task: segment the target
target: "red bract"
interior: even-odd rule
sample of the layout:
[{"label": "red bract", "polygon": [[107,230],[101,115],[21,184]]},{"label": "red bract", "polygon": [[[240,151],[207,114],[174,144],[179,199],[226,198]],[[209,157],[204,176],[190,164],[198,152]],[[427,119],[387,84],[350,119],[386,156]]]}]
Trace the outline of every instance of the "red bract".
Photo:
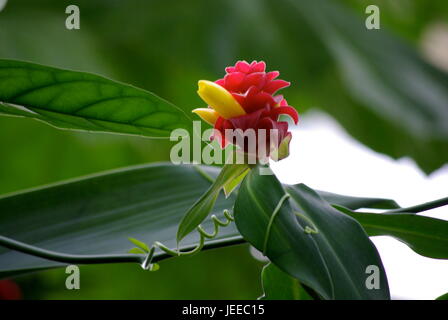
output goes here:
[{"label": "red bract", "polygon": [[[225,129],[240,129],[244,131],[251,128],[256,129],[267,129],[267,143],[275,148],[279,146],[285,138],[290,139],[291,134],[288,130],[288,123],[283,121],[278,121],[279,115],[284,114],[289,115],[297,125],[299,116],[296,110],[288,104],[282,95],[274,95],[277,91],[290,85],[287,81],[276,79],[279,75],[279,71],[265,72],[266,66],[264,62],[258,62],[254,61],[250,64],[245,61],[239,61],[234,66],[226,68],[227,73],[223,79],[220,79],[215,82],[230,92],[243,108],[247,114],[242,116],[226,119],[219,117],[215,124],[215,128],[220,132],[222,137],[221,144],[223,147],[230,143],[235,143],[235,141],[229,141],[225,137]],[[277,141],[272,141],[269,133],[269,129],[278,129],[278,135]],[[269,156],[269,149],[267,153]]]}]

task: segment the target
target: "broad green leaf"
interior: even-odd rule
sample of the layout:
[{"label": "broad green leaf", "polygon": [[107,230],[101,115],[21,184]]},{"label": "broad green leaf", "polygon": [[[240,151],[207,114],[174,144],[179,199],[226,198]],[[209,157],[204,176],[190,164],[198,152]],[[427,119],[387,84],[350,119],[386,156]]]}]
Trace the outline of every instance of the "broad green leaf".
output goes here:
[{"label": "broad green leaf", "polygon": [[357,220],[363,227],[370,236],[376,236],[385,235],[390,236],[406,244],[413,250],[419,254],[427,257],[439,259],[448,259],[448,221],[418,215],[411,213],[377,214],[378,213],[356,212],[352,211],[345,208],[336,206],[336,208]]},{"label": "broad green leaf", "polygon": [[297,279],[292,277],[281,270],[273,264],[270,263],[264,267],[262,271],[262,280],[264,295],[259,299],[266,300],[313,300],[313,298],[308,294],[300,283]]},{"label": "broad green leaf", "polygon": [[[253,168],[240,187],[234,209],[235,221],[239,230],[245,239],[262,252],[279,268],[315,291],[325,299],[389,299],[388,282],[378,252],[360,225],[353,219],[341,213],[332,207],[315,192],[304,185],[289,186],[284,189],[274,175],[261,175]],[[377,266],[380,271],[380,289],[366,289],[366,268],[371,265]],[[286,191],[291,196],[281,204],[281,200],[285,199]]]},{"label": "broad green leaf", "polygon": [[244,172],[224,185],[223,189],[226,196],[227,197],[238,187],[250,170],[248,167]]},{"label": "broad green leaf", "polygon": [[178,128],[189,129],[191,121],[184,111],[151,93],[135,87],[117,82],[92,74],[59,69],[26,62],[0,59],[0,114],[14,116],[27,117],[42,121],[59,128],[91,131],[138,135],[148,137],[166,138],[170,136],[171,131]]},{"label": "broad green leaf", "polygon": [[443,295],[442,295],[435,299],[438,300],[448,300],[448,293],[447,293]]},{"label": "broad green leaf", "polygon": [[[126,253],[129,249],[129,237],[136,238],[150,246],[157,240],[172,248],[176,248],[176,231],[178,223],[187,210],[210,186],[210,182],[206,179],[192,166],[179,166],[161,163],[128,168],[100,174],[0,197],[0,235],[4,236],[46,249],[69,254],[111,254]],[[59,266],[64,264],[35,257],[0,247],[0,277],[5,277],[26,272]],[[213,246],[223,242],[243,241],[233,223],[221,229],[216,239],[206,242],[206,246]],[[234,196],[227,199],[222,195],[218,199],[212,213],[223,219],[222,210],[232,208]],[[180,249],[189,248],[197,243],[199,237],[195,232],[185,238]],[[207,174],[214,178],[218,175],[219,170],[211,167],[201,167]],[[214,229],[211,221],[207,220],[202,224],[209,233]],[[159,256],[164,253],[158,250],[154,256]]]},{"label": "broad green leaf", "polygon": [[336,204],[353,210],[364,208],[383,209],[395,209],[400,207],[395,201],[390,199],[376,198],[357,197],[341,195],[329,192],[315,190],[323,199],[332,204]]},{"label": "broad green leaf", "polygon": [[177,233],[177,238],[178,242],[198,227],[210,213],[213,209],[217,198],[221,190],[228,184],[240,176],[249,169],[246,164],[227,164],[222,169],[219,175],[210,187],[193,205],[183,217],[179,225]]},{"label": "broad green leaf", "polygon": [[147,244],[140,241],[134,238],[128,238],[129,242],[130,241],[145,252],[149,252],[150,250],[150,249]]}]

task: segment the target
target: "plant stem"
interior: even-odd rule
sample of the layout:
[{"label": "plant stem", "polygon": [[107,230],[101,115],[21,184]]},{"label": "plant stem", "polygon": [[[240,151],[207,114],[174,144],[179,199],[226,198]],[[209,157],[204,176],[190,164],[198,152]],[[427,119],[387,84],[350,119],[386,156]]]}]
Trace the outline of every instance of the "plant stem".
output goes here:
[{"label": "plant stem", "polygon": [[[246,243],[246,241],[240,236],[236,236],[231,238],[214,240],[205,242],[205,243],[201,251],[235,245]],[[171,254],[163,251],[163,252],[154,255],[153,262],[152,260],[153,263],[161,261],[166,259],[169,258],[176,257]],[[189,251],[194,249],[197,247],[197,243],[193,245],[187,246],[179,249],[182,251]]]},{"label": "plant stem", "polygon": [[440,207],[446,205],[448,205],[448,197],[447,197],[432,201],[418,205],[405,208],[390,210],[383,213],[387,213],[385,214],[394,213],[406,212],[409,213],[417,213],[429,210]]},{"label": "plant stem", "polygon": [[[0,236],[0,245],[13,250],[54,261],[72,264],[94,264],[117,263],[128,263],[130,262],[142,264],[145,259],[146,255],[126,254],[94,255],[78,255],[68,254],[47,250],[12,239],[4,236]],[[245,240],[240,236],[236,236],[228,239],[221,239],[213,241],[207,241],[204,246],[203,250],[218,248],[233,245],[245,243]],[[157,262],[174,256],[164,252],[160,252],[155,254],[153,262]],[[191,245],[181,249],[183,250],[194,249],[197,245]]]},{"label": "plant stem", "polygon": [[106,263],[121,262],[134,262],[141,263],[143,258],[139,255],[128,254],[118,255],[120,254],[112,255],[77,255],[61,253],[44,249],[2,236],[0,236],[0,245],[9,248],[9,249],[18,251],[35,256],[55,261],[67,263],[94,264]]}]

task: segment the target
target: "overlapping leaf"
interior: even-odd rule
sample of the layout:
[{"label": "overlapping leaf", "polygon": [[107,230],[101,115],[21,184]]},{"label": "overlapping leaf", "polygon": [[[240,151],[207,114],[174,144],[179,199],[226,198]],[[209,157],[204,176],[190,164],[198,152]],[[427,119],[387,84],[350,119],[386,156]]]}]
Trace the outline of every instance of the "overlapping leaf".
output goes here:
[{"label": "overlapping leaf", "polygon": [[[210,181],[218,176],[219,168],[201,166],[200,172],[194,167],[157,164],[140,167],[133,167],[41,188],[26,191],[0,198],[0,234],[48,249],[73,254],[98,254],[123,253],[130,249],[129,237],[137,238],[150,245],[155,241],[166,242],[167,246],[175,247],[176,229],[180,220],[191,206],[211,185]],[[0,248],[0,273],[7,276],[8,272],[18,273],[33,269],[52,267],[60,264]],[[226,200],[221,195],[211,213],[219,215],[224,208],[230,209],[233,204],[234,196]],[[239,236],[233,225],[220,230],[219,239],[232,239]],[[347,205],[350,197],[321,192],[322,196],[329,197],[332,203]],[[197,237],[193,232],[184,239],[181,246],[188,246],[197,242]],[[363,204],[356,198],[356,204],[366,207],[374,202],[367,198]],[[205,226],[212,227],[207,220]],[[203,174],[209,175],[208,180]]]},{"label": "overlapping leaf", "polygon": [[400,213],[382,214],[362,212],[355,212],[338,206],[338,209],[357,220],[363,227],[370,236],[378,236],[383,235],[390,236],[406,244],[413,250],[419,254],[427,257],[439,259],[448,259],[448,221],[418,215],[411,213]]},{"label": "overlapping leaf", "polygon": [[[30,244],[58,252],[73,254],[102,254],[125,253],[133,246],[128,237],[136,238],[149,245],[158,240],[172,248],[176,248],[176,231],[178,223],[187,210],[210,186],[210,182],[192,166],[177,166],[169,164],[154,164],[125,169],[67,182],[61,183],[0,198],[0,234]],[[0,246],[0,277],[38,269],[60,266],[61,264],[6,249]],[[236,238],[241,239],[235,225],[231,225],[221,229],[219,235],[214,241],[231,241]],[[213,213],[221,218],[223,209],[231,209],[234,199],[233,195],[227,199],[223,195],[217,200]],[[183,240],[181,248],[193,245],[198,241],[198,234],[192,233]],[[206,172],[214,178],[218,174],[218,169],[203,167]],[[213,230],[211,221],[206,221],[202,224],[209,232]]]},{"label": "overlapping leaf", "polygon": [[[238,229],[245,239],[266,255],[278,267],[314,290],[325,299],[389,299],[387,279],[379,255],[364,231],[356,221],[333,208],[312,190],[303,185],[287,187],[286,192],[274,175],[260,175],[257,170],[251,170],[240,188],[235,206],[235,219]],[[370,265],[376,265],[381,273],[381,287],[377,290],[369,290],[366,286],[366,268]],[[291,195],[291,199],[282,202],[287,192]]]},{"label": "overlapping leaf", "polygon": [[337,194],[325,191],[321,191],[315,190],[323,199],[332,204],[334,204],[354,210],[363,208],[382,209],[394,209],[399,208],[398,204],[394,200],[381,198],[356,197]]}]

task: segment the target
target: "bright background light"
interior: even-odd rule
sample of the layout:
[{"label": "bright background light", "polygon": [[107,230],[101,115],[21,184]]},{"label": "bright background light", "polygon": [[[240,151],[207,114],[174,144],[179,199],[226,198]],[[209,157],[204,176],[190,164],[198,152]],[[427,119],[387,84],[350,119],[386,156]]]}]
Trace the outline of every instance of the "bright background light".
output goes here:
[{"label": "bright background light", "polygon": [[[406,158],[395,160],[387,156],[373,152],[352,138],[330,117],[320,112],[310,112],[301,119],[300,126],[293,131],[290,156],[279,163],[272,163],[273,170],[282,182],[291,184],[304,183],[313,188],[347,195],[390,198],[396,200],[403,208],[448,196],[448,164],[428,177],[419,169],[413,160]],[[379,251],[388,276],[392,297],[396,299],[433,299],[448,292],[448,260],[429,259],[416,254],[404,244],[389,237],[373,237],[372,239]],[[448,206],[421,213],[425,215],[448,220]]]},{"label": "bright background light", "polygon": [[3,9],[6,5],[7,0],[0,0],[0,11],[4,10]]}]

